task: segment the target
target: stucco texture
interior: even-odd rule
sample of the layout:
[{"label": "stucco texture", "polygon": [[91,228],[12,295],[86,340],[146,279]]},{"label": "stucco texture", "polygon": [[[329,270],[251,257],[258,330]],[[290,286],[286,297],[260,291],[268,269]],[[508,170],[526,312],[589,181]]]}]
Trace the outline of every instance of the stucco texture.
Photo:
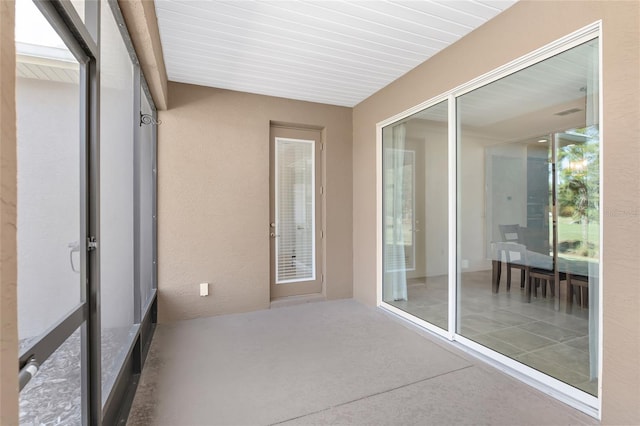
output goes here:
[{"label": "stucco texture", "polygon": [[[325,192],[323,217],[325,233],[324,253],[325,295],[327,299],[352,298],[352,257],[351,226],[352,214],[351,169],[352,109],[169,82],[169,109],[160,113],[158,160],[159,192],[158,199],[159,313],[161,322],[264,309],[270,306],[269,275],[269,135],[271,122],[322,128],[325,145],[323,168]],[[202,298],[198,292],[200,282],[210,282],[210,295]]]},{"label": "stucco texture", "polygon": [[354,274],[354,298],[370,305],[376,304],[376,123],[456,87],[596,21],[602,20],[603,84],[603,178],[602,199],[605,210],[603,250],[604,270],[602,281],[604,295],[603,330],[604,348],[602,382],[602,419],[605,424],[636,424],[640,423],[640,340],[640,289],[637,278],[640,274],[640,213],[639,189],[640,147],[637,136],[640,132],[640,30],[640,1],[520,1],[506,11],[355,107],[353,112]]},{"label": "stucco texture", "polygon": [[1,1],[0,6],[0,165],[0,257],[0,425],[12,425],[18,423],[18,383],[16,371],[16,362],[18,354],[16,288],[17,284],[16,213],[17,181],[15,87],[15,78],[14,11],[15,4],[11,1]]}]

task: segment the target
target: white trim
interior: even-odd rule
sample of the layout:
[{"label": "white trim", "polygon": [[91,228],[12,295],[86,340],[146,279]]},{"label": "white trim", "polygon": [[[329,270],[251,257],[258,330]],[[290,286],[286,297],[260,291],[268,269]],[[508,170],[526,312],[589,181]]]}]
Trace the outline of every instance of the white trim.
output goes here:
[{"label": "white trim", "polygon": [[600,33],[601,21],[599,20],[563,37],[493,70],[486,73],[470,81],[460,85],[448,92],[457,97],[523,69],[543,61],[551,57],[598,37]]},{"label": "white trim", "polygon": [[305,282],[309,282],[314,281],[317,279],[314,277],[310,277],[312,278],[304,279],[291,279],[278,281],[275,283],[279,285],[281,284],[300,283]]},{"label": "white trim", "polygon": [[39,61],[47,61],[48,64],[55,64],[57,67],[77,70],[79,66],[79,62],[67,47],[56,47],[32,44],[33,43],[16,42],[15,44],[16,54],[21,57],[23,62],[34,63],[42,63]]},{"label": "white trim", "polygon": [[382,300],[383,286],[382,288],[384,262],[383,257],[383,234],[384,230],[383,213],[383,200],[382,196],[383,190],[382,186],[383,176],[382,159],[383,155],[382,142],[382,126],[377,124],[376,129],[376,267],[376,306],[381,306]]},{"label": "white trim", "polygon": [[492,350],[472,340],[458,334],[455,334],[455,342],[460,343],[460,347],[466,352],[484,361],[503,372],[518,379],[550,396],[563,402],[593,417],[599,417],[598,398],[513,359],[498,352]]},{"label": "white trim", "polygon": [[449,335],[448,331],[428,322],[386,302],[382,302],[379,307],[387,311],[392,313],[401,318],[410,324],[419,326],[419,327],[450,341],[452,340]]},{"label": "white trim", "polygon": [[457,234],[457,173],[458,169],[457,164],[457,138],[456,99],[451,93],[448,97],[448,224],[449,228],[448,261],[448,323],[449,339],[453,341],[457,324],[457,302],[456,293],[458,277]]},{"label": "white trim", "polygon": [[385,313],[390,315],[394,318],[400,320],[402,324],[419,332],[424,333],[429,337],[441,339],[455,348],[540,391],[564,403],[593,417],[597,417],[598,413],[595,407],[597,398],[512,359],[489,349],[471,340],[456,334],[454,341],[448,341],[448,334],[443,330],[384,302],[379,308]]},{"label": "white trim", "polygon": [[[601,419],[602,411],[603,322],[603,283],[604,197],[603,155],[604,151],[603,91],[602,20],[597,21],[493,70],[380,122],[376,123],[377,248],[377,305],[388,311],[441,337],[447,337],[464,350],[511,375],[595,418]],[[464,337],[456,334],[458,301],[456,296],[459,271],[458,262],[458,243],[457,239],[458,219],[457,210],[458,202],[457,179],[459,171],[457,153],[457,135],[456,98],[473,90],[497,80],[596,38],[599,40],[599,88],[600,188],[600,248],[599,271],[598,365],[598,396],[596,397],[529,367]],[[448,128],[449,202],[449,316],[448,333],[444,333],[437,327],[382,301],[382,158],[382,128],[430,107],[445,100],[449,102]]]},{"label": "white trim", "polygon": [[420,104],[406,110],[387,119],[381,121],[376,124],[377,127],[381,129],[400,120],[408,117],[414,114],[422,111],[443,101],[446,101],[449,97],[450,92],[446,92],[430,99]]},{"label": "white trim", "polygon": [[599,97],[598,101],[599,115],[598,122],[599,132],[599,176],[600,180],[599,187],[599,198],[600,206],[599,219],[600,233],[599,282],[598,288],[599,296],[598,303],[599,307],[598,316],[598,399],[598,420],[602,420],[602,401],[603,355],[603,330],[604,332],[603,309],[604,290],[603,280],[604,276],[603,271],[604,226],[605,198],[603,195],[605,190],[603,162],[604,156],[604,113],[603,100],[604,96],[603,85],[603,34],[601,22],[599,20],[598,31],[598,69]]},{"label": "white trim", "polygon": [[468,92],[492,82],[556,55],[595,38],[601,37],[601,25],[602,21],[599,20],[576,31],[512,61],[486,73],[472,80],[455,87],[429,99],[428,100],[384,120],[378,122],[376,126],[381,128],[419,112],[435,104],[448,99],[451,95],[458,97]]},{"label": "white trim", "polygon": [[316,141],[312,139],[311,140],[281,137],[275,137],[275,146],[274,165],[275,171],[274,186],[275,224],[274,233],[278,236],[279,228],[279,205],[278,201],[279,191],[278,179],[279,173],[278,161],[279,157],[279,142],[291,142],[309,144],[311,145],[311,161],[312,169],[311,174],[312,180],[311,184],[312,192],[311,198],[313,203],[312,210],[312,268],[312,277],[303,279],[295,279],[279,280],[278,277],[279,246],[277,241],[274,243],[275,247],[274,269],[275,268],[275,285],[302,282],[308,282],[317,280],[317,266],[316,234],[317,232],[316,225],[316,157],[315,153],[316,147]]}]

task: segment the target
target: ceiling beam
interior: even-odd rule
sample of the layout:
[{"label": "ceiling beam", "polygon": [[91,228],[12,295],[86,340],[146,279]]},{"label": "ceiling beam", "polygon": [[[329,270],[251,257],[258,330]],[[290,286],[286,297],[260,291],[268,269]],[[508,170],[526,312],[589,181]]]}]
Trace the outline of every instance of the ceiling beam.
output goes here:
[{"label": "ceiling beam", "polygon": [[135,49],[152,96],[158,110],[166,110],[168,103],[167,75],[159,32],[154,2],[153,0],[118,0],[119,5]]}]

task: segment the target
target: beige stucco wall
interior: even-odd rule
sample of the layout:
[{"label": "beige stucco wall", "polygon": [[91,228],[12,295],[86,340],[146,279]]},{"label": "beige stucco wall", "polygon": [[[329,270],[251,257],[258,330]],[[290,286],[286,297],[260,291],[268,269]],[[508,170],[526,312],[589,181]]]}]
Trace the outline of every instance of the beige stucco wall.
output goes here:
[{"label": "beige stucco wall", "polygon": [[168,82],[156,14],[154,0],[118,0],[119,5],[147,83],[157,108],[161,110],[167,109],[168,99]]},{"label": "beige stucco wall", "polygon": [[[159,263],[159,315],[162,322],[268,308],[270,303],[269,282],[269,121],[322,127],[325,143],[323,168],[325,181],[325,290],[327,299],[352,298],[352,244],[351,234],[352,208],[351,171],[352,109],[175,83],[169,83],[170,109],[160,112],[159,141],[158,249]],[[210,296],[200,298],[197,287],[200,282],[210,282]]]},{"label": "beige stucco wall", "polygon": [[16,285],[17,281],[16,236],[16,169],[17,165],[16,152],[15,73],[14,20],[14,1],[0,1],[0,201],[0,274],[0,425],[18,425],[18,403],[17,360],[18,355]]},{"label": "beige stucco wall", "polygon": [[602,383],[603,389],[603,422],[609,424],[640,424],[640,286],[637,281],[640,274],[640,142],[638,136],[640,132],[640,1],[521,1],[482,27],[358,105],[353,112],[354,273],[354,298],[372,306],[376,300],[376,211],[375,124],[380,121],[472,79],[597,20],[603,20],[603,124],[604,174],[603,205],[605,210],[603,250],[604,322],[603,336],[604,346]]}]

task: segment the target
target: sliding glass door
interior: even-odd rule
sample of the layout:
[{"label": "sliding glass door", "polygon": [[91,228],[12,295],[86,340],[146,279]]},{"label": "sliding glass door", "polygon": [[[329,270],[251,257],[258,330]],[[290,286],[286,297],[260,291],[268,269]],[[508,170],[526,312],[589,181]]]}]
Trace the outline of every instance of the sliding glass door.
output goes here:
[{"label": "sliding glass door", "polygon": [[599,145],[597,115],[597,63],[598,41],[593,40],[463,95],[456,100],[460,130],[458,136],[460,168],[465,171],[459,183],[460,203],[458,207],[460,264],[457,333],[542,372],[593,395],[597,395],[597,352],[592,344],[597,337],[597,277],[599,245],[598,161]]},{"label": "sliding glass door", "polygon": [[[494,78],[457,89],[418,112],[380,125],[381,233],[380,291],[382,304],[390,310],[475,349],[586,404],[596,407],[599,386],[600,226],[601,208],[600,203],[599,42],[595,28],[567,42],[567,47],[542,49],[538,61],[528,60],[527,66],[514,65],[511,74],[501,70]],[[456,244],[449,257],[450,244]]]},{"label": "sliding glass door", "polygon": [[384,128],[382,146],[383,158],[383,300],[396,307],[443,329],[447,329],[448,321],[448,197],[447,162],[441,160],[447,157],[448,144],[447,139],[447,102],[442,102],[423,111]]}]

